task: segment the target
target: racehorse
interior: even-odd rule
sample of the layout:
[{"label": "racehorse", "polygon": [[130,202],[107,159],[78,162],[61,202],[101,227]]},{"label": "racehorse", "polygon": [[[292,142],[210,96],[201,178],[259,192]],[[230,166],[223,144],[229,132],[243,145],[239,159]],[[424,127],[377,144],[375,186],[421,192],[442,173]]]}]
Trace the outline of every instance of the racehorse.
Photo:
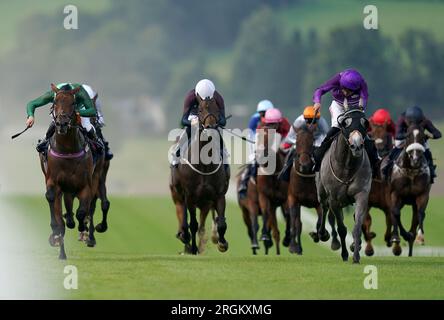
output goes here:
[{"label": "racehorse", "polygon": [[[263,128],[257,130],[263,130],[263,134],[258,135],[257,147],[256,150],[260,150],[258,158],[258,173],[256,185],[258,196],[260,210],[263,216],[264,223],[263,232],[261,239],[264,243],[265,249],[265,254],[268,254],[268,250],[274,244],[269,234],[271,234],[276,243],[276,253],[280,255],[280,234],[277,221],[276,212],[277,207],[282,206],[284,214],[288,207],[287,202],[288,186],[288,182],[278,179],[278,175],[284,166],[285,158],[285,154],[283,150],[279,148],[279,143],[274,138],[279,138],[276,131],[278,124],[272,124],[266,124]],[[276,161],[274,171],[270,172],[270,164],[265,157],[269,158],[270,153],[274,153],[274,157]],[[275,145],[268,145],[273,140]],[[273,131],[274,135],[270,135]]]},{"label": "racehorse", "polygon": [[[422,236],[424,233],[423,223],[425,218],[425,211],[427,207],[431,187],[430,170],[424,155],[427,136],[425,135],[424,130],[420,125],[412,124],[408,127],[405,145],[401,153],[397,159],[391,171],[390,180],[390,203],[393,226],[393,231],[391,239],[393,246],[392,250],[395,255],[400,255],[402,250],[400,246],[399,230],[404,239],[409,243],[409,256],[412,256],[413,246],[417,231],[419,225],[419,232]],[[404,228],[401,222],[401,210],[404,205],[411,205],[413,213],[411,227],[408,233]]]},{"label": "racehorse", "polygon": [[[217,126],[219,118],[219,109],[214,99],[203,100],[198,96],[198,112],[197,121],[193,121],[191,130],[192,136],[186,155],[181,154],[180,162],[176,168],[172,167],[171,171],[170,188],[173,201],[176,207],[176,213],[179,224],[179,229],[176,237],[185,244],[185,252],[189,250],[193,255],[203,251],[205,228],[205,220],[210,210],[216,210],[217,217],[213,220],[217,229],[217,239],[213,238],[213,242],[217,241],[217,247],[220,252],[228,251],[228,243],[225,238],[225,234],[227,227],[225,216],[226,201],[225,197],[229,183],[229,171],[225,167],[220,150],[214,152],[214,147],[222,144]],[[208,148],[210,142],[212,147],[208,154],[216,161],[205,161],[201,156]],[[197,163],[193,163],[193,151],[199,152]],[[196,213],[196,208],[200,208],[200,223],[197,222]],[[200,241],[199,249],[196,242],[196,234],[199,230]],[[190,216],[190,222],[188,226],[188,211]]]},{"label": "racehorse", "polygon": [[[46,196],[50,209],[52,233],[49,238],[50,246],[60,246],[59,259],[66,259],[64,243],[65,225],[62,214],[62,193],[75,194],[79,199],[80,204],[76,215],[80,223],[79,227],[84,228],[84,221],[90,210],[90,205],[94,188],[93,181],[94,166],[92,153],[83,135],[80,131],[80,121],[75,109],[75,94],[81,89],[61,90],[51,83],[51,87],[55,94],[54,103],[52,109],[52,115],[56,127],[55,134],[51,137],[46,160],[44,155],[40,154],[40,161],[42,170],[45,176],[46,188]],[[90,234],[87,242],[90,246],[96,243],[90,226]],[[92,215],[90,219],[92,225]]]},{"label": "racehorse", "polygon": [[[250,239],[252,252],[256,256],[258,248],[260,250],[257,234],[259,230],[258,216],[264,217],[260,211],[259,200],[256,185],[256,180],[251,176],[247,186],[247,194],[245,198],[240,198],[238,193],[238,204],[241,209],[244,222],[247,228],[247,232]],[[280,206],[286,220],[286,232],[283,241],[284,246],[288,247],[290,243],[290,220],[288,210],[285,206]],[[237,185],[238,190],[242,177],[241,178],[242,170],[246,170],[248,168],[242,168],[238,174]],[[263,220],[262,234],[266,234],[265,226],[267,222]]]},{"label": "racehorse", "polygon": [[322,161],[320,170],[316,175],[316,182],[319,200],[322,207],[322,215],[317,234],[322,235],[326,232],[325,225],[326,214],[329,209],[333,212],[337,222],[341,245],[342,250],[341,255],[343,261],[347,261],[349,256],[345,241],[347,233],[347,229],[344,223],[342,210],[345,206],[355,203],[355,225],[353,231],[353,236],[354,242],[352,246],[353,256],[353,263],[360,263],[360,251],[362,227],[365,215],[368,209],[368,198],[370,190],[372,176],[370,162],[364,147],[364,140],[366,136],[369,123],[364,114],[360,109],[350,109],[337,118],[341,130],[335,138],[331,146],[325,155]]},{"label": "racehorse", "polygon": [[[94,182],[98,179],[98,183],[93,183],[97,187],[93,195],[90,210],[94,215],[97,199],[101,199],[102,221],[95,226],[95,230],[100,233],[106,232],[108,228],[107,219],[107,215],[110,207],[110,203],[107,196],[106,180],[110,165],[110,160],[106,160],[102,154],[96,156],[97,159],[93,177]],[[74,195],[65,193],[64,198],[65,208],[67,212],[64,215],[67,227],[72,229],[76,226],[73,218],[73,201]],[[87,241],[90,233],[85,230],[79,233],[79,241]],[[96,130],[100,130],[97,125],[97,118],[92,118],[91,121],[96,129]],[[98,97],[97,93],[93,99],[94,106]]]},{"label": "racehorse", "polygon": [[[290,175],[290,180],[288,192],[288,203],[290,215],[290,242],[289,251],[292,253],[302,254],[301,235],[302,228],[301,213],[301,206],[311,208],[315,208],[317,212],[319,222],[322,215],[322,209],[318,200],[315,179],[315,174],[312,170],[314,164],[312,155],[313,151],[314,136],[312,127],[308,126],[303,126],[300,128],[294,128],[297,137],[295,155]],[[328,232],[322,235],[322,241],[326,241],[330,238]],[[310,234],[316,242],[320,239],[316,239],[317,233]]]},{"label": "racehorse", "polygon": [[[384,212],[386,220],[386,230],[384,235],[384,239],[388,247],[392,246],[390,241],[392,225],[390,210],[390,206],[389,185],[387,181],[380,176],[376,177],[373,177],[368,203],[368,212],[365,218],[363,227],[364,237],[367,243],[365,250],[366,256],[371,256],[375,253],[372,244],[372,239],[376,237],[375,233],[371,231],[372,218],[370,214],[370,210],[372,207],[380,209]],[[387,123],[380,125],[371,122],[369,135],[373,138],[380,158],[385,158],[393,147],[393,139],[387,128]]]}]

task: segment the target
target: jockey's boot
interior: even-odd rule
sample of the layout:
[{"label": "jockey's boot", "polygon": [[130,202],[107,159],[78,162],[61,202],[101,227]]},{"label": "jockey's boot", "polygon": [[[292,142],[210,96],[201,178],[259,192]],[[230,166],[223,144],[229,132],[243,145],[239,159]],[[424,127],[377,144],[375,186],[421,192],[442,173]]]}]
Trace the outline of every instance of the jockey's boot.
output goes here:
[{"label": "jockey's boot", "polygon": [[340,132],[340,128],[335,127],[331,127],[331,128],[324,139],[319,147],[314,150],[313,154],[315,163],[314,170],[315,171],[319,171],[323,157],[331,145],[336,135]]},{"label": "jockey's boot", "polygon": [[388,180],[389,175],[392,168],[393,168],[394,162],[401,152],[403,150],[400,148],[394,147],[390,152],[388,157],[388,161],[386,161],[385,165],[381,167],[381,173],[384,180]]},{"label": "jockey's boot", "polygon": [[37,145],[36,148],[36,149],[39,153],[46,154],[47,150],[48,150],[49,142],[50,139],[55,132],[55,123],[53,122],[52,121],[47,131],[44,139],[43,140],[39,140]]},{"label": "jockey's boot", "polygon": [[376,147],[374,142],[371,138],[367,136],[364,141],[364,146],[370,161],[371,166],[372,170],[372,175],[375,179],[378,175],[378,166],[379,158]]},{"label": "jockey's boot", "polygon": [[434,165],[433,160],[433,158],[430,149],[426,149],[424,155],[426,159],[430,170],[431,184],[435,183],[434,182],[434,178],[436,178],[436,165]]},{"label": "jockey's boot", "polygon": [[291,169],[295,155],[295,148],[294,146],[290,148],[290,149],[286,156],[284,167],[278,175],[278,180],[282,180],[288,182],[289,182],[290,178]]},{"label": "jockey's boot", "polygon": [[113,154],[110,149],[109,144],[109,142],[104,138],[102,130],[100,128],[96,128],[96,132],[98,136],[101,140],[103,143],[105,150],[105,160],[109,161],[110,160],[112,159],[114,155]]},{"label": "jockey's boot", "polygon": [[91,130],[87,132],[87,137],[91,142],[92,146],[95,150],[94,151],[98,154],[99,154],[104,150],[104,146],[102,142],[98,137],[95,130],[93,129],[91,129]]}]

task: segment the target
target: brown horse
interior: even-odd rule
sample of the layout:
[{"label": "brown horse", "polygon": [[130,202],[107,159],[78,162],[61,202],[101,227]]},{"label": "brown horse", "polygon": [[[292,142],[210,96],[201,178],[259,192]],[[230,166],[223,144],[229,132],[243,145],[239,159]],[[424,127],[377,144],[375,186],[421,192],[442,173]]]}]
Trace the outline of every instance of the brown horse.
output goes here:
[{"label": "brown horse", "polygon": [[[229,181],[229,171],[224,165],[220,150],[222,144],[217,125],[220,114],[219,109],[214,99],[203,100],[198,97],[198,123],[192,123],[192,128],[188,132],[188,138],[192,135],[188,150],[185,156],[181,152],[181,160],[177,168],[172,168],[171,172],[170,189],[172,197],[176,207],[176,213],[179,224],[177,236],[185,245],[185,251],[190,250],[193,255],[202,252],[205,241],[205,220],[210,210],[216,210],[217,216],[214,220],[217,227],[217,240],[217,247],[220,252],[228,251],[228,243],[225,238],[227,226],[225,219],[225,210],[226,204],[225,195],[228,189]],[[207,161],[201,157],[204,152],[209,151],[206,155],[215,161]],[[200,208],[200,225],[197,221],[196,208]],[[200,245],[198,249],[196,241],[196,234],[199,230]],[[190,223],[188,227],[187,210],[190,215]],[[198,152],[197,158],[192,156]],[[188,229],[192,232],[190,237]]]},{"label": "brown horse", "polygon": [[[372,242],[372,239],[376,237],[375,233],[371,231],[372,218],[370,212],[370,208],[378,208],[384,212],[386,221],[386,230],[384,235],[384,239],[388,247],[392,246],[390,241],[392,225],[390,210],[390,198],[389,185],[387,181],[378,176],[379,177],[373,177],[368,203],[368,212],[364,220],[363,227],[363,231],[366,242],[365,254],[371,257],[374,253]],[[383,125],[378,125],[370,122],[370,130],[369,135],[374,139],[378,154],[382,158],[387,157],[390,151],[393,147],[393,139],[387,128],[387,122]]]},{"label": "brown horse", "polygon": [[[79,228],[84,228],[84,224],[85,218],[90,211],[90,205],[94,188],[93,181],[94,166],[92,153],[80,131],[79,124],[79,120],[75,108],[75,95],[81,88],[77,88],[72,90],[61,90],[51,83],[51,87],[55,94],[53,109],[52,113],[56,128],[54,136],[50,140],[50,144],[47,159],[40,153],[40,158],[42,170],[45,176],[46,188],[46,197],[50,208],[52,233],[49,238],[49,242],[51,246],[60,246],[60,252],[59,259],[66,259],[66,255],[64,245],[65,223],[62,215],[62,193],[73,194],[79,198],[80,205],[77,213],[77,217],[80,222]],[[91,226],[88,242],[90,246],[96,244]],[[92,217],[90,214],[91,223],[92,225]]]},{"label": "brown horse", "polygon": [[[288,203],[290,214],[290,232],[291,238],[289,250],[292,253],[302,254],[301,235],[302,230],[301,211],[301,206],[316,209],[318,216],[318,221],[320,221],[322,214],[322,209],[318,200],[315,179],[315,174],[312,169],[314,164],[312,155],[313,153],[313,146],[314,140],[313,127],[305,126],[299,128],[294,128],[297,137],[296,144],[295,156],[291,172],[288,193]],[[322,237],[321,241],[327,241],[330,235],[326,232]],[[317,231],[310,234],[317,243],[319,239],[315,239],[317,236]]]},{"label": "brown horse", "polygon": [[[259,203],[259,207],[264,219],[263,233],[261,239],[264,243],[265,249],[265,254],[268,254],[268,250],[273,244],[270,234],[271,232],[276,244],[276,253],[280,255],[280,234],[277,221],[276,212],[277,207],[282,206],[284,214],[288,207],[287,202],[288,186],[288,182],[278,179],[277,175],[283,168],[285,161],[285,154],[275,141],[274,147],[268,144],[277,135],[271,133],[276,133],[277,124],[268,124],[262,129],[257,130],[263,130],[263,134],[259,134],[256,149],[263,153],[264,158],[258,157],[258,173],[256,187]],[[269,169],[270,163],[267,158],[275,158],[275,167]]]},{"label": "brown horse", "polygon": [[[95,168],[93,178],[93,185],[97,187],[94,193],[90,209],[93,215],[95,211],[97,199],[101,199],[102,221],[95,226],[95,230],[100,233],[106,232],[108,228],[107,219],[108,212],[110,207],[110,203],[107,196],[106,180],[110,165],[110,160],[106,160],[103,155],[97,155],[98,159]],[[66,212],[64,215],[67,227],[71,229],[75,227],[73,208],[73,201],[74,195],[66,193],[64,195],[64,201]],[[85,230],[79,232],[79,241],[87,241],[90,233]],[[97,130],[100,130],[97,125],[97,118],[91,118],[91,122]],[[92,99],[95,106],[98,95],[97,95]]]},{"label": "brown horse", "polygon": [[[401,235],[409,244],[409,256],[412,256],[413,245],[417,232],[418,226],[421,234],[424,234],[423,222],[425,217],[425,211],[428,203],[431,186],[430,170],[424,155],[425,149],[425,143],[427,138],[422,127],[416,124],[411,124],[407,131],[406,143],[391,172],[390,181],[390,194],[391,214],[393,226],[393,231],[391,239],[393,246],[392,250],[395,255],[400,255],[402,251],[400,245],[399,230]],[[413,211],[411,228],[408,232],[404,229],[400,218],[401,210],[404,205],[411,205]]]}]

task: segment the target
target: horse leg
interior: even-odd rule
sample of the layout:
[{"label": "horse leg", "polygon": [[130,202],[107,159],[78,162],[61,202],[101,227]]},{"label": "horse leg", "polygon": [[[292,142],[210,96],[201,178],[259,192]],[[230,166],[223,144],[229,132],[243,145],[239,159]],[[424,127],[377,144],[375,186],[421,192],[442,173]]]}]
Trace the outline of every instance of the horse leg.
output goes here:
[{"label": "horse leg", "polygon": [[175,204],[176,210],[176,214],[178,221],[178,231],[176,235],[176,236],[183,244],[188,245],[189,245],[190,239],[190,235],[188,230],[187,217],[187,210],[186,206],[182,203],[176,200]]},{"label": "horse leg", "polygon": [[249,200],[249,212],[251,224],[250,229],[251,227],[252,239],[251,245],[253,252],[253,254],[256,254],[256,251],[260,248],[258,242],[257,234],[259,229],[258,218],[260,210],[260,209],[256,201]]},{"label": "horse leg", "polygon": [[276,208],[274,205],[271,209],[270,230],[271,228],[273,238],[276,244],[276,254],[279,255],[280,255],[280,234],[278,226],[277,218],[276,213]]},{"label": "horse leg", "polygon": [[196,207],[194,206],[189,206],[188,208],[190,215],[190,221],[191,241],[191,253],[195,256],[198,252],[198,248],[196,242],[196,234],[198,230],[198,224],[196,214]]},{"label": "horse leg", "polygon": [[256,250],[253,246],[253,239],[254,235],[253,234],[252,223],[249,210],[248,210],[246,206],[242,205],[241,206],[242,216],[247,229],[247,233],[250,239],[251,247],[254,255],[256,254]]},{"label": "horse leg", "polygon": [[386,229],[384,237],[387,247],[391,247],[391,241],[392,223],[391,214],[389,209],[384,209],[384,212],[386,220]]},{"label": "horse leg", "polygon": [[373,256],[374,254],[374,249],[372,245],[372,239],[376,236],[374,232],[371,232],[371,228],[372,220],[370,213],[370,210],[368,209],[364,219],[362,229],[366,243],[365,254],[368,256]]},{"label": "horse leg", "polygon": [[429,197],[428,193],[426,193],[416,198],[416,205],[418,209],[419,228],[418,235],[416,240],[420,245],[424,245],[424,227],[423,225],[425,217],[425,211],[428,203]]},{"label": "horse leg", "polygon": [[416,203],[413,203],[412,206],[412,216],[411,227],[409,231],[409,232],[411,235],[410,241],[409,239],[408,243],[409,247],[409,251],[408,256],[411,257],[413,253],[413,247],[415,240],[417,232],[417,230],[419,222],[418,209]]},{"label": "horse leg", "polygon": [[86,242],[88,247],[93,247],[96,245],[96,241],[94,235],[95,228],[94,225],[93,219],[96,207],[97,199],[98,199],[97,196],[94,196],[90,204],[89,213],[89,226],[88,224],[89,229],[88,238]]},{"label": "horse leg", "polygon": [[296,253],[296,234],[297,236],[296,227],[297,206],[294,197],[291,195],[289,195],[288,200],[289,207],[290,225],[290,244],[289,249],[290,253]]},{"label": "horse leg", "polygon": [[55,242],[57,246],[60,246],[59,259],[62,260],[66,260],[66,254],[64,244],[65,226],[65,222],[63,218],[62,205],[62,193],[60,189],[56,188],[55,196],[54,201],[54,213],[55,221],[57,225],[57,230],[54,236]]},{"label": "horse leg", "polygon": [[358,193],[355,197],[356,206],[355,209],[355,224],[353,230],[354,247],[353,254],[353,263],[360,263],[361,236],[362,232],[363,224],[365,216],[368,212],[368,193],[364,192]]},{"label": "horse leg", "polygon": [[261,240],[264,242],[265,252],[266,256],[268,254],[268,250],[272,247],[273,243],[272,238],[271,240],[270,234],[271,206],[269,201],[265,195],[261,194],[259,194],[259,203],[260,209],[262,213],[263,223]]},{"label": "horse leg", "polygon": [[402,249],[400,246],[399,228],[400,220],[400,211],[402,207],[401,203],[397,196],[393,194],[392,195],[391,200],[392,204],[391,209],[391,216],[393,227],[392,235],[390,241],[393,245],[392,251],[394,255],[398,256],[402,254]]},{"label": "horse leg", "polygon": [[296,207],[295,224],[296,238],[297,236],[296,252],[298,255],[302,255],[303,249],[302,250],[301,237],[302,228],[301,211],[301,206],[299,205],[297,206]]},{"label": "horse leg", "polygon": [[291,221],[289,209],[288,205],[285,205],[285,204],[281,206],[281,209],[285,219],[286,225],[285,235],[282,243],[284,247],[289,247],[291,240]]},{"label": "horse leg", "polygon": [[335,226],[336,222],[336,219],[334,214],[330,209],[328,212],[328,216],[329,224],[332,230],[332,234],[331,249],[334,251],[336,251],[340,249],[341,248],[341,244],[339,240],[338,239],[338,233]]},{"label": "horse leg", "polygon": [[[336,218],[340,240],[342,250],[341,252],[341,256],[344,262],[348,261],[348,256],[349,256],[346,244],[346,241],[347,229],[343,221],[343,216],[342,209],[339,208],[339,205],[333,212]],[[333,206],[331,206],[331,208],[336,208]]]},{"label": "horse leg", "polygon": [[211,207],[206,207],[200,210],[200,218],[198,230],[199,242],[198,250],[199,254],[204,252],[207,241],[205,229],[206,218],[207,218],[210,208]]},{"label": "horse leg", "polygon": [[[78,195],[79,203],[79,207],[76,213],[76,217],[79,223],[78,230],[79,230],[81,239],[78,240],[88,241],[88,238],[86,236],[87,231],[86,228],[86,222],[87,214],[89,217],[90,211],[89,212],[90,207],[91,197],[90,193],[90,189],[89,187],[85,187]],[[91,220],[90,223],[91,225]]]},{"label": "horse leg", "polygon": [[65,193],[63,196],[66,212],[64,216],[66,220],[66,226],[70,229],[74,229],[75,227],[75,223],[73,209],[73,196],[74,195]]},{"label": "horse leg", "polygon": [[218,242],[217,246],[219,251],[222,252],[226,252],[228,249],[228,243],[225,238],[225,234],[227,227],[225,217],[226,201],[225,196],[222,196],[217,199],[216,204],[216,211],[217,215],[216,220],[218,236]]},{"label": "horse leg", "polygon": [[107,191],[106,186],[104,181],[101,181],[99,185],[99,195],[101,202],[102,217],[102,221],[98,224],[97,224],[95,228],[97,232],[102,233],[106,232],[108,228],[107,222],[107,218],[108,212],[110,208],[110,202],[107,197]]},{"label": "horse leg", "polygon": [[55,217],[54,204],[56,197],[55,191],[55,187],[49,180],[47,183],[47,191],[45,195],[46,199],[47,199],[50,210],[50,224],[52,232],[50,235],[49,240],[49,244],[54,247],[56,246],[55,235],[57,235],[58,227]]}]

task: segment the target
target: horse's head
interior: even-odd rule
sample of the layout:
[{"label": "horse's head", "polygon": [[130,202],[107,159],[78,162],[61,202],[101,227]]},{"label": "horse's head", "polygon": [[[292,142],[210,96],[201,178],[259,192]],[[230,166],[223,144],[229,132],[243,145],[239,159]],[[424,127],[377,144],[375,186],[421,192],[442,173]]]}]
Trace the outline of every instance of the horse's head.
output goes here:
[{"label": "horse's head", "polygon": [[310,126],[302,126],[301,128],[295,129],[296,135],[297,136],[296,143],[296,156],[295,161],[297,161],[297,165],[299,166],[298,170],[302,173],[307,174],[311,172],[314,164],[312,154],[313,150],[314,136],[313,132],[314,128]]},{"label": "horse's head", "polygon": [[407,132],[405,151],[408,157],[410,162],[410,166],[413,168],[419,168],[422,164],[424,157],[426,137],[424,130],[420,125],[416,124],[411,124],[408,129]]},{"label": "horse's head", "polygon": [[75,107],[76,105],[75,99],[75,95],[81,88],[71,89],[68,87],[63,87],[59,89],[53,84],[51,84],[51,88],[55,95],[53,109],[53,117],[55,122],[57,134],[63,135],[67,133],[68,129],[75,123],[76,119]]},{"label": "horse's head", "polygon": [[371,122],[370,123],[370,127],[371,129],[369,135],[374,139],[376,148],[377,148],[378,154],[382,157],[386,155],[390,151],[392,147],[392,143],[391,136],[387,129],[388,125],[386,121],[382,124],[378,124]]},{"label": "horse's head", "polygon": [[367,135],[367,131],[369,127],[369,121],[365,117],[365,115],[363,111],[359,109],[351,109],[338,117],[338,122],[340,126],[341,132],[347,142],[350,149],[354,157],[361,157],[363,153],[365,136]]},{"label": "horse's head", "polygon": [[205,129],[213,129],[217,128],[220,116],[220,111],[214,97],[212,98],[203,99],[199,96],[197,96],[198,104],[198,116],[200,125]]}]

